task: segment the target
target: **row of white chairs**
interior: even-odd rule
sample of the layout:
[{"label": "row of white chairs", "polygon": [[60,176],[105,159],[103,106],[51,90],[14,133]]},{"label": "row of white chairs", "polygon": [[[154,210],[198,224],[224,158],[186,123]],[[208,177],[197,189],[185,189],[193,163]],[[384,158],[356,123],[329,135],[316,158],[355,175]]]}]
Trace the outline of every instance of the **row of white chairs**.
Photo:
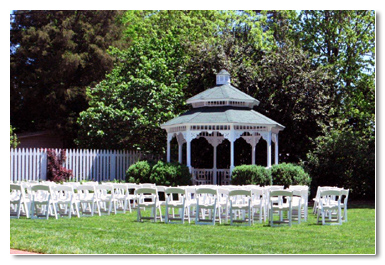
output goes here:
[{"label": "row of white chairs", "polygon": [[116,214],[119,210],[124,213],[127,211],[132,211],[131,205],[136,202],[134,199],[135,195],[129,192],[130,185],[115,183],[111,184],[105,183],[100,184],[96,183],[88,182],[84,184],[70,182],[62,184],[56,184],[52,182],[38,183],[33,183],[24,182],[18,183],[10,184],[11,196],[10,202],[11,210],[11,217],[19,218],[21,214],[29,218],[38,218],[43,217],[47,219],[51,216],[57,218],[61,216],[67,216],[70,218],[74,214],[78,217],[91,215],[92,216],[96,213],[101,216],[104,213],[110,214],[112,211]]},{"label": "row of white chairs", "polygon": [[[189,224],[194,216],[196,224],[215,224],[216,220],[220,223],[224,220],[232,224],[245,222],[250,226],[256,217],[260,223],[267,220],[267,216],[272,221],[271,213],[280,212],[280,221],[283,221],[282,212],[289,211],[290,226],[292,217],[296,217],[299,224],[302,219],[307,220],[308,186],[290,186],[285,196],[273,193],[273,191],[283,191],[283,186],[272,186],[260,187],[256,185],[234,186],[222,186],[210,185],[171,187],[159,186],[149,183],[140,185],[132,183],[118,184],[90,182],[82,183],[67,182],[61,185],[52,182],[36,183],[27,183],[23,182],[18,184],[11,184],[11,216],[19,217],[21,212],[31,218],[55,216],[55,218],[66,215],[70,218],[72,213],[78,216],[93,215],[96,211],[100,216],[104,211],[108,214],[120,210],[124,213],[136,207],[138,221],[145,219],[162,220],[161,205],[166,207],[164,218],[166,223],[181,222],[188,220]],[[144,208],[151,208],[151,216],[142,216]],[[164,193],[164,200],[160,200],[159,193]],[[176,209],[180,214],[175,214]],[[286,208],[290,205],[290,210]]]},{"label": "row of white chairs", "polygon": [[[159,218],[162,222],[161,205],[166,206],[165,218],[165,222],[177,220],[183,224],[185,217],[190,224],[192,216],[195,216],[195,223],[215,225],[216,222],[222,223],[222,221],[233,223],[245,223],[251,226],[256,216],[260,223],[267,220],[269,214],[269,220],[274,220],[272,215],[275,211],[280,213],[280,222],[284,224],[283,215],[283,211],[289,211],[289,226],[293,216],[297,218],[299,224],[302,219],[307,220],[307,210],[308,186],[292,186],[288,189],[284,191],[283,186],[274,186],[260,187],[255,185],[239,186],[227,186],[201,185],[199,186],[165,187],[154,186],[149,188],[135,190],[138,197],[138,215],[137,220],[150,219],[154,221],[158,220],[157,209],[159,213]],[[140,209],[147,207],[152,207],[151,216],[143,217]],[[177,219],[173,213],[171,219],[169,209],[174,209],[176,208],[180,211]],[[157,195],[162,190],[165,194],[165,201],[160,201]],[[285,192],[283,195],[278,192]]]},{"label": "row of white chairs", "polygon": [[342,188],[329,186],[319,186],[317,189],[316,195],[313,199],[314,204],[313,207],[313,212],[317,217],[317,223],[322,223],[322,225],[342,225],[342,223],[348,221],[347,208],[349,193],[349,189]]}]

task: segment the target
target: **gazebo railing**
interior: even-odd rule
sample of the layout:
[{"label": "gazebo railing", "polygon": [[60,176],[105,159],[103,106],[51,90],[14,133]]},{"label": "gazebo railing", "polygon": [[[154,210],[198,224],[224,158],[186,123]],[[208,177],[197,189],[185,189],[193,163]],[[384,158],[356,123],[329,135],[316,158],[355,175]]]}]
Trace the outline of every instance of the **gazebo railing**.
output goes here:
[{"label": "gazebo railing", "polygon": [[229,185],[230,183],[230,169],[202,169],[192,168],[191,172],[193,177],[193,185],[201,185],[212,184],[225,185]]}]

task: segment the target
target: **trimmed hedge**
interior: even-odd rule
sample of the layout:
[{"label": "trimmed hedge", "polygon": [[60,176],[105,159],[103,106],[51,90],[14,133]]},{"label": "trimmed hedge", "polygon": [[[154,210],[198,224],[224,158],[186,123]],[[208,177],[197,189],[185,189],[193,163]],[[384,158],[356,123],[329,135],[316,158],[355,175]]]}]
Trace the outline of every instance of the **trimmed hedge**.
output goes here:
[{"label": "trimmed hedge", "polygon": [[150,178],[152,166],[150,165],[148,161],[139,161],[134,164],[131,165],[126,172],[126,182],[131,183],[148,183],[150,182]]},{"label": "trimmed hedge", "polygon": [[268,185],[284,185],[286,189],[291,185],[306,185],[310,186],[311,179],[308,173],[306,173],[302,167],[294,164],[286,163],[281,163],[283,164],[273,165],[269,170],[262,166],[252,165],[244,165],[238,166],[233,169],[232,175],[232,179],[231,184],[236,185],[249,185],[249,184],[265,186]]},{"label": "trimmed hedge", "polygon": [[240,165],[242,166],[237,166],[233,169],[232,173],[231,182],[232,185],[249,185],[249,184],[265,186],[266,185],[270,185],[272,184],[272,180],[270,170],[269,170],[262,166],[254,165]]},{"label": "trimmed hedge", "polygon": [[277,165],[273,165],[270,170],[271,171],[272,181],[274,185],[284,185],[286,189],[287,188],[291,185],[305,185],[310,186],[311,180],[311,179],[308,173],[304,171],[304,169],[300,166],[294,164],[288,163],[282,163]]},{"label": "trimmed hedge", "polygon": [[140,161],[130,166],[126,173],[126,182],[135,183],[154,183],[157,185],[173,186],[182,185],[191,185],[191,175],[187,166],[177,163],[167,163],[160,161],[155,164],[151,164],[147,161]]}]

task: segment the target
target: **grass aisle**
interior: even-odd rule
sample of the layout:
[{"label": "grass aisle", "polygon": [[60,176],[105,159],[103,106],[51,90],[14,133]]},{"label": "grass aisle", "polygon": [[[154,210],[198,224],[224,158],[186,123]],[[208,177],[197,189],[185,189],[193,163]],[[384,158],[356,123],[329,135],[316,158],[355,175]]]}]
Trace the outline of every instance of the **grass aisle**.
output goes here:
[{"label": "grass aisle", "polygon": [[267,223],[262,224],[256,223],[250,227],[234,227],[226,224],[211,226],[199,226],[192,223],[183,225],[146,222],[142,223],[136,222],[136,212],[107,216],[100,216],[66,219],[32,220],[24,218],[10,220],[10,248],[43,253],[56,254],[375,254],[375,211],[374,206],[362,205],[357,207],[351,206],[348,212],[348,222],[340,226],[328,226],[316,225],[316,219],[309,207],[309,220],[298,225],[294,223],[292,227],[286,227],[270,228]]}]

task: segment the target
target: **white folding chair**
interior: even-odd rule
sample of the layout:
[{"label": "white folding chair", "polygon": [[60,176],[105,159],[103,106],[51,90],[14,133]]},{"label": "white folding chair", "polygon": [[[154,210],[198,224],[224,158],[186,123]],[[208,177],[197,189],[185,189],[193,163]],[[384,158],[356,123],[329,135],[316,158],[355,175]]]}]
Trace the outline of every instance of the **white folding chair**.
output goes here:
[{"label": "white folding chair", "polygon": [[313,205],[313,214],[317,214],[318,210],[318,208],[320,197],[320,192],[324,190],[336,189],[339,190],[339,188],[330,186],[318,186],[317,189],[316,195],[313,199],[314,204]]},{"label": "white folding chair", "polygon": [[58,216],[69,216],[67,217],[71,219],[72,213],[75,213],[79,218],[80,216],[77,202],[76,201],[74,190],[72,186],[62,185],[57,185],[53,187],[52,186],[52,190],[54,195],[54,201],[57,210]]},{"label": "white folding chair", "polygon": [[131,209],[133,209],[137,207],[137,198],[135,194],[135,190],[140,186],[135,183],[127,183],[128,193],[128,202],[130,205],[130,214],[132,211]]},{"label": "white folding chair", "polygon": [[[183,224],[184,222],[185,200],[185,190],[181,188],[170,187],[165,189],[166,202],[165,207],[165,223],[179,223]],[[179,217],[176,217],[174,213],[174,209],[177,209],[179,213]],[[169,209],[170,210],[172,208],[173,212],[170,217]]]},{"label": "white folding chair", "polygon": [[21,204],[21,209],[20,216],[25,216],[28,218],[30,218],[30,212],[32,197],[31,187],[38,184],[38,182],[21,182],[20,184],[23,189],[24,193],[24,197]]},{"label": "white folding chair", "polygon": [[[347,222],[348,220],[347,212],[348,210],[347,206],[349,193],[349,189],[343,189],[341,192],[341,202],[343,205],[343,209],[342,207],[344,214],[343,212],[342,218],[342,222]],[[343,203],[342,201],[343,199]]]},{"label": "white folding chair", "polygon": [[196,209],[196,196],[195,191],[196,193],[196,187],[194,186],[186,186],[182,187],[179,188],[183,188],[185,191],[185,213],[187,216],[188,222],[191,223],[191,217],[195,215]]},{"label": "white folding chair", "polygon": [[[325,224],[334,225],[342,225],[341,210],[341,190],[331,189],[327,190],[320,191],[320,198],[318,203],[317,212],[317,225],[320,221],[320,215],[322,219],[322,225],[327,225]],[[333,218],[333,212],[336,216],[336,218]]]},{"label": "white folding chair", "polygon": [[[137,221],[140,222],[145,219],[153,220],[155,223],[157,219],[157,209],[159,210],[160,216],[160,221],[162,221],[162,218],[160,206],[158,199],[157,189],[155,188],[139,188],[135,190],[135,194],[137,197],[138,202],[137,203]],[[143,216],[143,214],[141,210],[141,208],[150,208],[151,210],[151,215],[149,216]]]},{"label": "white folding chair", "polygon": [[22,204],[25,200],[25,192],[23,187],[19,184],[10,184],[10,217],[19,219],[22,206]]},{"label": "white folding chair", "polygon": [[292,208],[292,218],[297,218],[298,224],[302,223],[301,222],[302,216],[306,222],[307,218],[307,204],[305,203],[308,192],[308,190],[304,189],[295,189],[291,191],[293,191]]},{"label": "white folding chair", "polygon": [[[217,190],[210,188],[197,188],[196,191],[197,198],[196,199],[196,209],[195,224],[202,225],[215,225],[216,216],[217,214],[220,222],[220,216],[217,202],[218,198]],[[205,210],[208,212],[208,218],[206,218]]]},{"label": "white folding chair", "polygon": [[56,209],[56,205],[52,199],[52,187],[49,185],[35,185],[31,187],[32,198],[31,203],[31,210],[30,208],[31,219],[43,218],[48,219],[50,215],[53,215],[57,220],[58,218]]},{"label": "white folding chair", "polygon": [[113,184],[101,184],[99,185],[95,185],[95,190],[97,198],[97,202],[99,205],[98,210],[99,208],[99,215],[102,215],[102,213],[107,213],[105,214],[110,215],[113,207],[114,212],[116,215],[116,200],[114,196],[113,188]]},{"label": "white folding chair", "polygon": [[128,185],[123,183],[114,183],[113,186],[113,190],[115,202],[116,204],[115,211],[114,213],[116,214],[118,210],[124,212],[122,213],[126,213],[126,210],[129,210],[131,213],[131,206],[130,202],[129,195]]},{"label": "white folding chair", "polygon": [[[230,225],[233,225],[235,222],[240,223],[246,223],[250,226],[252,224],[253,220],[253,216],[251,208],[251,190],[241,189],[237,189],[239,190],[233,190],[229,191],[228,198],[229,205],[230,209],[229,213],[230,217]],[[240,218],[235,218],[238,216]]]},{"label": "white folding chair", "polygon": [[265,201],[263,188],[259,187],[252,187],[251,190],[251,198],[252,196],[251,204],[253,219],[258,218],[259,223],[261,223],[267,219],[267,214],[265,208]]},{"label": "white folding chair", "polygon": [[[273,228],[274,224],[277,224],[287,223],[290,227],[292,223],[292,201],[293,193],[292,191],[284,190],[272,190],[274,191],[270,191],[269,200],[269,220],[270,224]],[[279,220],[278,221],[274,220],[274,212],[278,212],[279,216]],[[287,219],[283,219],[283,213],[287,211]],[[286,202],[283,201],[286,200]]]},{"label": "white folding chair", "polygon": [[218,198],[217,202],[218,208],[218,214],[220,222],[221,224],[221,219],[224,218],[226,223],[228,222],[229,214],[229,206],[228,201],[229,193],[230,189],[222,187],[218,187],[217,190]]},{"label": "white folding chair", "polygon": [[97,207],[97,211],[100,217],[101,213],[100,212],[98,200],[96,195],[95,186],[97,185],[79,185],[77,188],[76,200],[77,200],[78,207],[80,214],[80,216],[94,216],[95,210],[96,206]]}]

